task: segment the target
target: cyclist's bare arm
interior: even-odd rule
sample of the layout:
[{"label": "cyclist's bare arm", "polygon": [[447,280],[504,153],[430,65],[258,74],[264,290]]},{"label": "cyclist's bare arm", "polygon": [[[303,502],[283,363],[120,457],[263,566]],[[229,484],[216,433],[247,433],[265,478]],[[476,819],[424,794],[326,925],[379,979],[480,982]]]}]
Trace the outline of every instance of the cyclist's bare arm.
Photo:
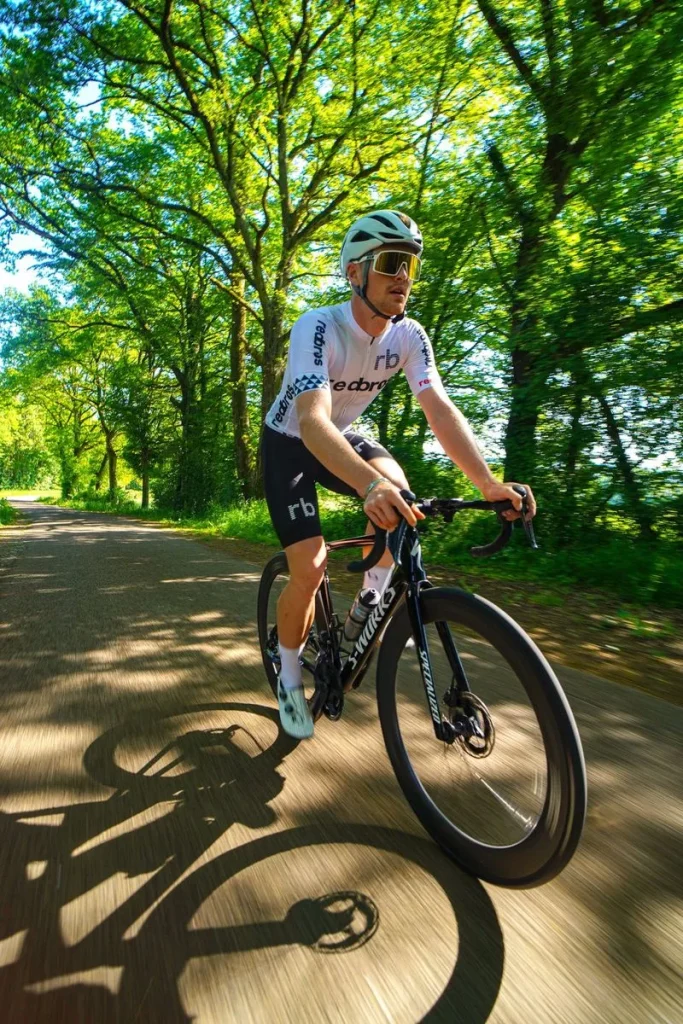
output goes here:
[{"label": "cyclist's bare arm", "polygon": [[[304,393],[296,398],[296,407],[301,437],[305,445],[320,462],[339,478],[354,488],[362,498],[371,482],[381,478],[381,474],[370,464],[361,459],[331,420],[331,407],[330,394],[327,388]],[[364,510],[372,522],[384,529],[393,529],[399,522],[397,511],[413,526],[418,518],[424,518],[420,512],[416,513],[403,499],[398,488],[387,480],[374,486],[365,501]]]},{"label": "cyclist's bare arm", "polygon": [[[439,384],[419,394],[418,399],[432,431],[451,461],[458,466],[489,501],[510,499],[516,509],[521,509],[521,498],[512,488],[511,483],[501,483],[494,478],[478,447],[477,443],[467,420],[455,406]],[[535,515],[536,507],[532,491],[528,484],[523,484],[528,493],[528,504],[531,515]],[[516,513],[504,513],[511,518],[516,517]]]}]

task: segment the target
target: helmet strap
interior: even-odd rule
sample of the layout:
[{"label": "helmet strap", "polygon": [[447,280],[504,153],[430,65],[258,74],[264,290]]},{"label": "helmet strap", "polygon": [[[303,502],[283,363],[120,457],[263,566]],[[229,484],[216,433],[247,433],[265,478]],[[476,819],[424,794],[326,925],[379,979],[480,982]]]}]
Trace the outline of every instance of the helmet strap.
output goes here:
[{"label": "helmet strap", "polygon": [[365,260],[363,263],[363,282],[361,286],[352,284],[352,289],[375,314],[385,320],[395,323],[399,322],[405,317],[405,313],[398,314],[394,316],[390,316],[384,313],[375,306],[367,296],[367,285],[369,276],[371,260]]}]

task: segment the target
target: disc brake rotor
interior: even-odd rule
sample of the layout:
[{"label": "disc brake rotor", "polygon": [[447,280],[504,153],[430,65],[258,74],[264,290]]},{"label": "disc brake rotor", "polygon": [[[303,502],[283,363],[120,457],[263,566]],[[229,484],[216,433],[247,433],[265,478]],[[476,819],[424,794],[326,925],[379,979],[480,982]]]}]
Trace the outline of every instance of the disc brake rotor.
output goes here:
[{"label": "disc brake rotor", "polygon": [[459,696],[458,704],[451,714],[451,721],[454,725],[465,726],[464,730],[458,737],[456,741],[471,756],[478,758],[487,757],[493,749],[495,742],[495,730],[490,712],[484,702],[472,692],[462,692]]}]

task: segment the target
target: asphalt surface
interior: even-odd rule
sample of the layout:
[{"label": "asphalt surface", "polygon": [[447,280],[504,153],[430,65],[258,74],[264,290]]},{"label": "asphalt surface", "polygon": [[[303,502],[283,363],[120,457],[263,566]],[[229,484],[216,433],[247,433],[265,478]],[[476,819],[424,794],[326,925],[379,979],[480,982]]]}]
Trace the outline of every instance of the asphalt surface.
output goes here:
[{"label": "asphalt surface", "polygon": [[682,709],[576,671],[559,669],[583,738],[589,772],[590,816],[579,852],[561,876],[537,890],[515,891],[481,885],[449,862],[422,831],[395,782],[381,738],[371,678],[349,700],[341,722],[319,722],[314,741],[297,746],[280,734],[256,645],[255,602],[260,568],[173,533],[128,520],[19,502],[31,525],[0,533],[0,1020],[7,1022],[345,1022],[560,1022],[568,1024],[678,1024],[683,1018]]}]

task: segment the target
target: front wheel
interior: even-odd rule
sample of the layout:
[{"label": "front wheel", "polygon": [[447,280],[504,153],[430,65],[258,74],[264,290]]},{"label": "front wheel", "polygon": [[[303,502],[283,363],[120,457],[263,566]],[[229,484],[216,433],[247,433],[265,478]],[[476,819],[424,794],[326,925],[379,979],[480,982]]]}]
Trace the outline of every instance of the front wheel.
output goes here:
[{"label": "front wheel", "polygon": [[[401,789],[424,827],[449,856],[474,875],[495,884],[524,888],[548,881],[568,863],[579,842],[586,814],[586,777],[582,749],[573,716],[554,672],[534,643],[512,619],[487,600],[454,588],[425,589],[420,599],[436,693],[442,717],[453,725],[457,737],[450,742],[436,740],[415,648],[405,646],[411,635],[407,606],[403,605],[390,623],[381,646],[377,672],[378,707],[385,743]],[[452,685],[458,657],[470,691]]]}]

